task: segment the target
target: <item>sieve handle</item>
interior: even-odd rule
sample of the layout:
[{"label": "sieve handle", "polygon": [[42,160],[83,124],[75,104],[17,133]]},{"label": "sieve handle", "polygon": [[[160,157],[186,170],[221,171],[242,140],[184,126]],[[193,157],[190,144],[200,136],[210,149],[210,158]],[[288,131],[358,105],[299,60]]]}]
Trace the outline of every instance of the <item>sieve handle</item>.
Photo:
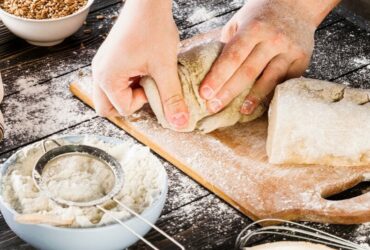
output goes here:
[{"label": "sieve handle", "polygon": [[132,229],[128,226],[124,224],[121,220],[112,214],[111,212],[104,208],[99,205],[96,205],[97,208],[101,210],[105,213],[109,215],[111,217],[121,225],[145,243],[150,247],[155,250],[160,250],[156,247],[151,243],[147,240]]},{"label": "sieve handle", "polygon": [[42,145],[44,153],[46,153],[48,151],[46,145],[46,144],[48,141],[52,142],[58,146],[60,147],[61,145],[60,143],[53,139],[46,139],[42,141]]},{"label": "sieve handle", "polygon": [[112,199],[116,202],[122,207],[129,212],[134,215],[138,218],[145,223],[150,226],[163,236],[179,247],[181,250],[185,250],[185,247],[183,246],[172,237],[170,236],[162,230],[146,219],[127,206],[122,203],[115,198]]}]

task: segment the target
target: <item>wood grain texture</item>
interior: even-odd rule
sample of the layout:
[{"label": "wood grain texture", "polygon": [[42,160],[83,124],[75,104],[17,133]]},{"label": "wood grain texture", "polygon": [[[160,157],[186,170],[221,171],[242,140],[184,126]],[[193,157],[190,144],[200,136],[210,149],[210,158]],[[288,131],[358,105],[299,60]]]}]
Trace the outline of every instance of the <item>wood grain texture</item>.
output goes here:
[{"label": "wood grain texture", "polygon": [[[93,115],[86,120],[78,118],[90,110],[81,105],[78,110],[71,110],[68,120],[61,123],[60,112],[42,111],[42,107],[35,109],[26,119],[27,123],[23,122],[24,112],[14,112],[11,109],[23,94],[17,95],[19,91],[27,89],[37,94],[20,102],[17,111],[21,111],[29,106],[35,107],[41,103],[40,99],[46,98],[51,91],[36,91],[39,85],[51,85],[55,88],[53,97],[65,97],[68,103],[76,103],[71,95],[64,95],[69,79],[78,74],[78,69],[89,65],[92,58],[114,20],[109,18],[99,21],[95,18],[97,14],[116,15],[122,4],[120,0],[95,0],[87,24],[76,34],[59,46],[41,49],[29,45],[22,40],[14,36],[0,23],[0,70],[3,76],[7,97],[8,108],[2,107],[8,125],[7,131],[14,136],[7,138],[0,155],[0,162],[2,162],[18,149],[31,143],[53,135],[90,133],[125,138],[129,136],[106,120]],[[237,234],[251,221],[203,188],[170,164],[164,161],[169,175],[169,194],[163,214],[157,224],[171,235],[176,236],[189,249],[233,249]],[[342,40],[348,30],[339,29],[338,34],[330,40],[330,44],[319,42],[325,38],[325,31],[343,19],[339,16],[331,13],[320,27],[322,35],[316,37],[316,50],[320,51],[315,58],[315,70],[311,75],[329,80],[331,76],[340,77],[344,71],[346,75],[337,80],[346,80],[366,88],[369,77],[361,72],[367,66],[351,67],[349,72],[346,63],[353,54],[352,50],[357,51],[356,46],[367,46],[363,43],[348,44],[365,35],[365,32],[352,25],[348,26],[355,38]],[[174,6],[175,21],[179,24],[179,30],[182,38],[187,38],[197,34],[221,26],[229,20],[235,11],[232,3],[242,4],[244,0],[212,1],[199,0],[195,1],[175,0],[179,4]],[[370,238],[366,236],[361,226],[350,226],[310,224],[315,227],[359,243],[370,244]],[[0,249],[10,250],[21,249],[34,249],[14,234],[8,227],[0,214]],[[172,249],[172,245],[156,232],[150,232],[148,237],[165,249]],[[199,11],[200,7],[213,15],[201,15],[201,19],[186,20],[195,12]],[[326,73],[328,58],[341,70]],[[32,128],[40,126],[46,129],[47,133],[32,133]],[[63,102],[54,102],[55,108],[64,111]],[[147,249],[143,244],[139,243],[129,249]],[[45,123],[45,113],[57,123]],[[364,189],[356,188],[355,193],[366,192],[366,184]],[[266,239],[265,242],[283,239],[276,237]],[[364,59],[370,60],[370,54],[361,54]],[[92,33],[86,34],[82,31],[86,28],[91,29]],[[213,11],[215,2],[220,3],[217,10]],[[348,48],[339,52],[335,50],[336,47]],[[334,60],[331,53],[340,53]],[[329,31],[333,34],[339,25]],[[23,80],[31,77],[36,80]]]},{"label": "wood grain texture", "polygon": [[358,28],[348,21],[346,20],[341,20],[326,28],[317,31],[315,35],[315,48],[310,66],[305,76],[312,78],[327,80],[334,80],[353,71],[370,64],[370,34]]}]

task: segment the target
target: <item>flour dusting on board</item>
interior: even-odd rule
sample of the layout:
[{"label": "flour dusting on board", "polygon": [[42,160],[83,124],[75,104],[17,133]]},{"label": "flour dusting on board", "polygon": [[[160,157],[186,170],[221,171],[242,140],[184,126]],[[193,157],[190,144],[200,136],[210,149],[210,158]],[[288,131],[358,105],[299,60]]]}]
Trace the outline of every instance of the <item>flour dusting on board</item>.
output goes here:
[{"label": "flour dusting on board", "polygon": [[362,66],[368,64],[370,64],[370,59],[365,57],[357,57],[359,58],[354,58],[352,62],[353,62],[354,65],[358,66]]},{"label": "flour dusting on board", "polygon": [[354,241],[359,244],[366,247],[369,247],[370,250],[370,223],[366,223],[361,225],[356,229],[354,236],[355,235]]},{"label": "flour dusting on board", "polygon": [[201,7],[194,10],[192,14],[191,14],[187,20],[193,24],[198,23],[204,20],[207,20],[211,18],[215,15],[213,11],[208,11],[205,7]]}]

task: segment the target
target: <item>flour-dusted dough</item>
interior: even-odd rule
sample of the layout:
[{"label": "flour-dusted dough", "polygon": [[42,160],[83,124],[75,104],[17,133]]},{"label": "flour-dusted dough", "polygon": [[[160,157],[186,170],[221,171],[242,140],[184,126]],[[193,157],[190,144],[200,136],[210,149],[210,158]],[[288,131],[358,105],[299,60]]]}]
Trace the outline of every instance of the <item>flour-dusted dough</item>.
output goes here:
[{"label": "flour-dusted dough", "polygon": [[140,83],[143,87],[149,101],[149,103],[159,122],[164,127],[183,132],[189,132],[197,129],[203,132],[207,133],[219,128],[231,126],[239,122],[247,122],[255,119],[262,115],[265,109],[261,104],[252,115],[242,115],[239,111],[244,99],[251,89],[247,89],[236,98],[225,108],[219,113],[211,115],[207,110],[205,101],[199,95],[199,87],[203,79],[220,53],[223,47],[222,43],[214,41],[196,46],[178,55],[178,72],[182,86],[183,95],[189,108],[190,115],[190,119],[187,127],[179,130],[169,124],[165,117],[159,93],[155,81],[150,77],[144,77]]},{"label": "flour-dusted dough", "polygon": [[319,244],[315,244],[307,242],[300,242],[286,241],[284,242],[277,242],[269,243],[252,247],[246,247],[243,249],[256,250],[332,250],[332,248]]},{"label": "flour-dusted dough", "polygon": [[276,88],[274,97],[271,103],[269,111],[269,122],[267,144],[267,153],[269,157],[269,162],[275,164],[314,164],[340,166],[349,166],[370,165],[370,90],[349,88],[344,85],[324,81],[302,78],[287,81]]}]

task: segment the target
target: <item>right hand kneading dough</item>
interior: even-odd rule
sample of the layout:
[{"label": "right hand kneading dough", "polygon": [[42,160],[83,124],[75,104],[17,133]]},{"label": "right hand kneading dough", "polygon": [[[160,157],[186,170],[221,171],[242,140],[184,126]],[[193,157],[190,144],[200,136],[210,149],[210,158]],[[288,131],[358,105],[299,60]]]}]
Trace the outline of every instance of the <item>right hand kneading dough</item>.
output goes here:
[{"label": "right hand kneading dough", "polygon": [[265,107],[261,104],[252,115],[244,115],[239,112],[242,104],[245,98],[251,89],[247,88],[226,107],[218,113],[214,114],[209,113],[206,107],[206,102],[199,95],[199,88],[202,81],[210,69],[212,65],[222,50],[224,44],[214,41],[208,43],[202,44],[194,47],[178,55],[178,72],[182,86],[182,89],[186,104],[188,105],[190,115],[187,127],[179,130],[167,122],[161,102],[160,96],[155,81],[150,77],[144,77],[140,83],[144,89],[150,105],[159,122],[163,127],[182,132],[189,132],[197,129],[205,133],[210,132],[219,128],[231,126],[239,122],[247,122],[255,119],[261,116],[265,112]]}]

